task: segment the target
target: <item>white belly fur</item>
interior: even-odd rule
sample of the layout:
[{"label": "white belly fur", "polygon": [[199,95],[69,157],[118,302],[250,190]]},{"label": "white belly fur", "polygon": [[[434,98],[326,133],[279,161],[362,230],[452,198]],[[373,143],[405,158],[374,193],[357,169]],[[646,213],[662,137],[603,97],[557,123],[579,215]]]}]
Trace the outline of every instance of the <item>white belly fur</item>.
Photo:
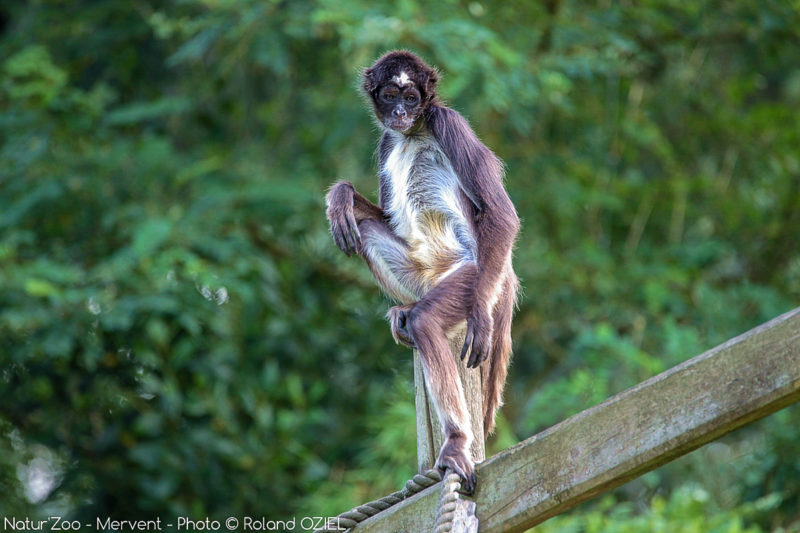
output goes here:
[{"label": "white belly fur", "polygon": [[[395,233],[409,244],[411,258],[423,267],[433,267],[437,259],[445,255],[459,256],[462,260],[454,264],[439,280],[456,270],[464,260],[474,260],[476,249],[474,243],[464,243],[464,235],[468,235],[469,225],[463,214],[459,199],[459,181],[449,162],[432,138],[408,138],[402,137],[397,143],[389,155],[382,169],[391,190],[390,205],[385,206]],[[420,157],[429,159],[435,156],[445,164],[418,166],[412,177],[412,167]],[[443,221],[443,224],[431,224],[431,219]],[[457,233],[462,234],[462,242],[457,237]]]}]

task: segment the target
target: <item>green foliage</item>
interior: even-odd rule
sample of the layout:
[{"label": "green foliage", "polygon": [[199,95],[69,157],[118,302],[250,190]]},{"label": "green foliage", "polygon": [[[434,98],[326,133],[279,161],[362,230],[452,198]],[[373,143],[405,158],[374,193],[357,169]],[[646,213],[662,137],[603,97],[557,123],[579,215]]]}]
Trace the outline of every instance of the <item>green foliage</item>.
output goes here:
[{"label": "green foliage", "polygon": [[728,510],[714,509],[710,496],[703,488],[692,484],[686,484],[674,491],[667,500],[657,496],[650,502],[648,510],[640,514],[634,513],[633,507],[626,503],[616,503],[612,497],[606,497],[593,509],[585,513],[555,518],[536,529],[537,532],[554,533],[582,532],[587,533],[636,533],[645,531],[653,532],[698,533],[758,533],[764,530],[755,525],[744,525],[757,516],[768,516],[777,506],[780,499],[774,495]]},{"label": "green foliage", "polygon": [[[250,514],[275,519],[336,513],[398,488],[415,466],[410,356],[392,343],[382,316],[386,307],[363,265],[338,253],[327,234],[322,197],[330,182],[346,177],[364,192],[374,191],[374,126],[356,91],[357,72],[386,49],[405,46],[424,55],[443,72],[442,95],[508,164],[507,185],[524,222],[515,261],[526,292],[515,322],[515,357],[494,452],[557,422],[800,303],[800,118],[799,7],[783,1],[588,3],[292,1],[70,2],[13,0],[0,6],[0,495],[2,515],[135,518]],[[795,406],[628,485],[600,502],[545,523],[544,531],[793,531],[800,511],[799,412]]]}]

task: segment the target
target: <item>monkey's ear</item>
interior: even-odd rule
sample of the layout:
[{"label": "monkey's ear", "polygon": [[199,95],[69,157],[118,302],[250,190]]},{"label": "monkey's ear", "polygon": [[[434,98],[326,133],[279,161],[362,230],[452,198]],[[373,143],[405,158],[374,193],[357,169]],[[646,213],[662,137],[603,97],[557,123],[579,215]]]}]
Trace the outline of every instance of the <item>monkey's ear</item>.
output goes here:
[{"label": "monkey's ear", "polygon": [[439,81],[439,77],[438,72],[434,69],[429,69],[425,72],[426,76],[424,91],[428,100],[432,100],[436,94],[436,87]]},{"label": "monkey's ear", "polygon": [[377,86],[374,73],[374,69],[370,67],[371,68],[366,68],[363,72],[363,77],[362,88],[367,94],[371,94],[375,90]]}]

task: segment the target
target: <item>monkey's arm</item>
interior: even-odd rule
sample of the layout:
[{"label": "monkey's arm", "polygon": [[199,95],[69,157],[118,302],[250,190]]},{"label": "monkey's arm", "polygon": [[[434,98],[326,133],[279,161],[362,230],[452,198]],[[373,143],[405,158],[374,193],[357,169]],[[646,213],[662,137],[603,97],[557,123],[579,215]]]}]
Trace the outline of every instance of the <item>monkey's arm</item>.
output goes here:
[{"label": "monkey's arm", "polygon": [[358,228],[358,223],[364,220],[370,219],[383,222],[385,218],[383,210],[378,206],[374,204],[356,191],[352,184],[346,181],[339,181],[331,188],[326,197],[327,208],[326,213],[329,220],[332,235],[337,246],[349,256],[353,253],[357,253],[360,249],[362,244],[361,235]]},{"label": "monkey's arm", "polygon": [[390,153],[394,147],[395,143],[391,136],[388,132],[384,132],[376,150],[376,153],[378,161],[378,167],[381,171],[379,174],[379,189],[378,193],[379,197],[379,205],[382,209],[386,207],[390,200],[389,194],[389,188],[386,183],[386,176],[382,171],[384,168]]},{"label": "monkey's arm", "polygon": [[488,357],[491,348],[493,327],[492,310],[489,306],[505,271],[520,224],[516,211],[503,185],[503,167],[500,161],[477,137],[465,119],[455,111],[445,107],[433,106],[430,111],[431,115],[430,122],[433,135],[450,161],[460,181],[462,189],[472,203],[477,251],[478,274],[472,310],[467,321],[467,332],[461,358],[471,349],[468,367],[476,367]]}]

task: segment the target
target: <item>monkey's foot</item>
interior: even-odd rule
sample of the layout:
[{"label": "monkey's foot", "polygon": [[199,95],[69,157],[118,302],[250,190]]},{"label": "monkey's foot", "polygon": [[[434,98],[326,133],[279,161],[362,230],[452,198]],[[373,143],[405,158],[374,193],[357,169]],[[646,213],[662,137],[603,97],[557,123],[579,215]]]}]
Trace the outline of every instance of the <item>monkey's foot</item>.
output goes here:
[{"label": "monkey's foot", "polygon": [[470,453],[466,442],[466,438],[462,435],[451,435],[446,440],[441,449],[435,465],[443,474],[449,468],[461,477],[463,492],[470,495],[474,492],[477,481],[473,462],[470,457]]},{"label": "monkey's foot", "polygon": [[402,344],[415,350],[416,346],[408,331],[408,316],[415,304],[406,304],[408,305],[395,306],[389,309],[387,316],[390,322],[392,335],[396,343]]}]

